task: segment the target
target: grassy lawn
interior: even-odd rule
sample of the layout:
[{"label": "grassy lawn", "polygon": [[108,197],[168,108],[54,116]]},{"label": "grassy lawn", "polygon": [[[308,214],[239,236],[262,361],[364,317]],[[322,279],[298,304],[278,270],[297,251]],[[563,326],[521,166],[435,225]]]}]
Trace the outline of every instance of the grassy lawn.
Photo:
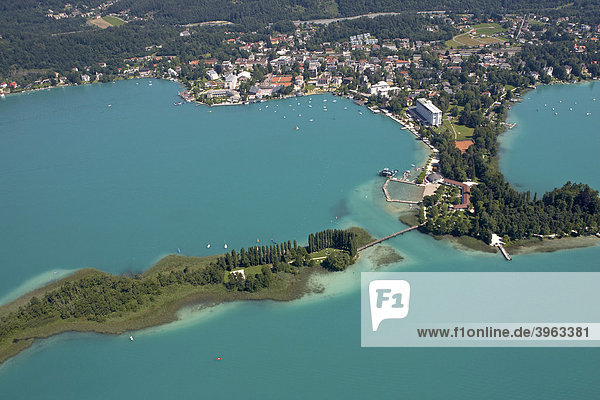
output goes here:
[{"label": "grassy lawn", "polygon": [[487,44],[504,43],[505,41],[505,40],[501,38],[491,37],[485,37],[476,39]]},{"label": "grassy lawn", "polygon": [[[477,47],[482,44],[504,43],[505,39],[492,37],[491,36],[498,33],[502,33],[506,30],[498,24],[494,23],[487,23],[475,25],[469,28],[462,28],[463,33],[457,35],[450,40],[446,41],[446,46],[453,48],[457,48],[462,46],[471,47]],[[470,33],[475,30],[474,34]]]},{"label": "grassy lawn", "polygon": [[472,39],[468,33],[464,33],[456,36],[452,39],[446,42],[446,45],[452,48],[465,47],[477,47],[482,43]]},{"label": "grassy lawn", "polygon": [[446,131],[448,131],[453,132],[452,128],[450,124],[447,119],[443,119],[442,122],[442,123],[439,128],[438,127],[440,133]]},{"label": "grassy lawn", "polygon": [[[456,140],[461,140],[472,139],[474,128],[470,128],[463,125],[458,125],[453,118],[452,123],[456,132]],[[454,133],[450,124],[447,119],[443,119],[442,125],[438,128],[439,133],[448,130],[452,133]]]},{"label": "grassy lawn", "polygon": [[460,125],[454,124],[454,127],[456,131],[457,135],[457,140],[461,140],[472,139],[474,128],[470,128],[463,125]]},{"label": "grassy lawn", "polygon": [[99,17],[98,18],[92,19],[88,21],[89,23],[98,27],[101,29],[105,29],[113,25],[110,24],[110,23]]},{"label": "grassy lawn", "polygon": [[[325,257],[330,254],[336,252],[342,252],[344,251],[340,250],[329,248],[327,248],[320,251],[312,253],[310,255],[312,259],[317,259]],[[323,261],[321,260],[316,260],[319,261]]]},{"label": "grassy lawn", "polygon": [[111,16],[106,16],[101,19],[103,19],[107,22],[113,26],[120,26],[125,24],[125,21],[117,17]]},{"label": "grassy lawn", "polygon": [[459,48],[461,46],[460,43],[457,42],[452,39],[447,41],[446,40],[445,45],[448,47],[454,49]]},{"label": "grassy lawn", "polygon": [[483,24],[478,24],[471,27],[471,29],[475,29],[475,30],[477,34],[483,34],[490,35],[503,32],[506,30],[499,25],[500,24],[494,23],[481,23]]},{"label": "grassy lawn", "polygon": [[[260,274],[262,273],[262,266],[264,265],[258,265],[256,266],[251,266],[243,269],[246,277],[253,275]],[[229,277],[230,271],[226,271],[224,280],[227,282],[229,281]],[[270,267],[271,267],[271,264],[265,264]],[[236,269],[239,270],[239,269],[240,268]]]}]

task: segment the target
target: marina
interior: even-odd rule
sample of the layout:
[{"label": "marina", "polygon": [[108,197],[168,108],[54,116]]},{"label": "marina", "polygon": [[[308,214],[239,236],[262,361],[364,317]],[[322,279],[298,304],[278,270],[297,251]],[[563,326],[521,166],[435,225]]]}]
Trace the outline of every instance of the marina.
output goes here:
[{"label": "marina", "polygon": [[387,167],[380,171],[379,172],[379,176],[386,177],[392,177],[396,175],[399,171],[397,169],[391,170]]}]

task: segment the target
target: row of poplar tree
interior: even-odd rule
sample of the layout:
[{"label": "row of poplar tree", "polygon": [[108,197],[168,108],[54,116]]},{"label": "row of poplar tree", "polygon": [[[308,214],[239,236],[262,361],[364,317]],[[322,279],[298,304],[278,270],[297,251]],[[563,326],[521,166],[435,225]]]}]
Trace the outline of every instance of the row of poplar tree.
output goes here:
[{"label": "row of poplar tree", "polygon": [[308,247],[298,246],[296,240],[292,241],[282,242],[278,244],[255,246],[243,248],[238,252],[235,249],[218,258],[216,264],[228,270],[252,266],[268,264],[274,264],[280,262],[287,262],[295,258],[298,253],[313,253],[328,248],[333,248],[348,251],[353,258],[357,253],[357,243],[356,234],[342,230],[328,230],[312,233],[308,237]]},{"label": "row of poplar tree", "polygon": [[335,230],[328,229],[314,234],[311,233],[308,237],[308,247],[307,249],[309,253],[317,252],[326,248],[334,248],[347,251],[349,252],[351,257],[354,257],[357,253],[358,248],[356,234],[348,231],[335,229]]}]

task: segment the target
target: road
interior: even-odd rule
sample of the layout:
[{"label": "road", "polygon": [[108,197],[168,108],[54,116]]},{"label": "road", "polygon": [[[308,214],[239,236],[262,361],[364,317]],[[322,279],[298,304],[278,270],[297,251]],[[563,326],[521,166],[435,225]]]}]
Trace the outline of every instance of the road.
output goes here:
[{"label": "road", "polygon": [[374,18],[382,16],[398,15],[402,13],[392,12],[382,12],[380,13],[372,13],[364,14],[356,16],[349,17],[345,17],[326,19],[319,19],[302,21],[298,20],[293,21],[295,25],[307,23],[314,24],[327,25],[331,23],[347,20],[359,19],[363,17]]}]

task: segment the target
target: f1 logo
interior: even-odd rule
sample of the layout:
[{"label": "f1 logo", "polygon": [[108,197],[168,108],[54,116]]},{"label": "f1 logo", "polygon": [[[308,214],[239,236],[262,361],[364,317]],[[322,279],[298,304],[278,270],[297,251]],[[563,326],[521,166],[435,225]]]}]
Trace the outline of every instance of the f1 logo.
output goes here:
[{"label": "f1 logo", "polygon": [[410,284],[404,280],[374,280],[369,283],[369,294],[372,328],[373,331],[377,331],[381,322],[386,319],[401,319],[406,317],[409,311],[410,291]]}]

